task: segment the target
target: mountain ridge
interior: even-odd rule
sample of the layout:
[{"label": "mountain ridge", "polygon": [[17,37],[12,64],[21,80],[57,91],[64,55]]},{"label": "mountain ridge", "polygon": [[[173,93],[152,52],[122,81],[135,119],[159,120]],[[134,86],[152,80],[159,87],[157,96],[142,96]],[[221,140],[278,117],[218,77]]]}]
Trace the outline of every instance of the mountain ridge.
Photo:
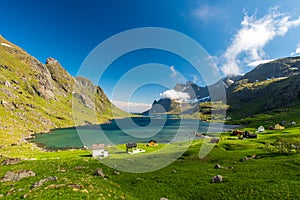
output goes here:
[{"label": "mountain ridge", "polygon": [[125,112],[120,110],[113,105],[99,86],[95,86],[92,82],[85,78],[81,77],[73,77],[62,67],[58,61],[53,58],[47,58],[45,65],[22,49],[0,36],[0,114],[1,118],[0,129],[0,136],[5,139],[0,142],[0,146],[9,144],[12,137],[14,141],[19,141],[33,133],[42,132],[47,132],[51,129],[56,128],[69,127],[79,125],[102,123],[112,118],[113,114],[119,116],[126,116]]},{"label": "mountain ridge", "polygon": [[[300,93],[299,89],[300,77],[300,57],[288,57],[275,60],[268,63],[260,64],[252,70],[244,75],[230,76],[221,79],[215,83],[209,86],[201,87],[189,81],[185,84],[178,84],[173,88],[177,91],[186,92],[190,97],[194,98],[196,97],[198,101],[194,101],[184,106],[186,108],[190,107],[189,111],[193,113],[202,112],[202,108],[200,99],[207,95],[209,96],[209,92],[219,93],[223,91],[219,89],[224,86],[226,93],[226,99],[223,99],[221,94],[220,96],[215,95],[215,99],[229,105],[228,110],[227,110],[230,117],[242,118],[252,116],[256,114],[265,113],[278,108],[290,108],[300,103]],[[169,101],[165,100],[159,100],[154,102],[152,108],[143,114],[155,113],[158,110],[160,111],[165,110],[170,113],[172,113],[176,110],[177,114],[186,112],[186,111],[180,103],[183,102],[187,104],[188,100],[177,102],[179,108],[177,108],[173,101]],[[166,109],[154,109],[159,106],[158,105]],[[207,97],[206,101],[210,101],[211,99]],[[166,102],[171,104],[166,106]],[[226,106],[220,106],[224,108]]]}]

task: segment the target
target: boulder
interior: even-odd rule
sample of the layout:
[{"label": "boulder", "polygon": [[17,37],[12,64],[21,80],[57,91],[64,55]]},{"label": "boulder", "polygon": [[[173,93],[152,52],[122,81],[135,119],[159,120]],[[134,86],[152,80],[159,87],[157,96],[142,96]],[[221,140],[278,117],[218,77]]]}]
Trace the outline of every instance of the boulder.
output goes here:
[{"label": "boulder", "polygon": [[213,176],[212,179],[212,183],[224,182],[223,181],[223,177],[220,175],[216,175],[218,176]]},{"label": "boulder", "polygon": [[118,171],[114,171],[113,174],[118,175],[120,175],[120,172]]},{"label": "boulder", "polygon": [[104,178],[107,176],[102,172],[104,171],[100,168],[96,169],[96,171],[94,173],[95,176],[102,176],[100,177]]},{"label": "boulder", "polygon": [[224,167],[220,166],[222,165],[216,164],[214,168],[217,169],[222,169]]},{"label": "boulder", "polygon": [[26,177],[35,176],[35,173],[33,171],[27,170],[20,170],[15,172],[9,171],[5,174],[5,175],[2,180],[4,182],[8,181],[15,182],[21,180],[21,179]]},{"label": "boulder", "polygon": [[53,177],[48,177],[39,181],[35,183],[31,186],[32,189],[35,188],[42,186],[44,183],[51,181],[57,181],[57,177],[55,176],[51,176]]},{"label": "boulder", "polygon": [[20,158],[11,158],[9,159],[5,160],[0,164],[4,165],[7,165],[16,164],[20,162]]}]

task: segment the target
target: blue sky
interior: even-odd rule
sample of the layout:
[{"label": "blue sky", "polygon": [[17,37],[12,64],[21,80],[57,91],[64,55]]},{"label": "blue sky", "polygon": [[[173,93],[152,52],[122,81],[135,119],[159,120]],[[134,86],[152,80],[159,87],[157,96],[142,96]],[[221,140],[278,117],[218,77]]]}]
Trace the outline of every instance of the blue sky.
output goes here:
[{"label": "blue sky", "polygon": [[[0,34],[10,41],[18,45],[43,62],[49,57],[55,57],[69,73],[76,76],[81,64],[90,52],[99,44],[114,35],[127,30],[144,27],[161,27],[178,31],[192,38],[200,44],[212,58],[221,75],[244,73],[252,69],[257,64],[269,60],[292,55],[297,55],[300,51],[300,2],[296,0],[283,1],[277,0],[253,0],[249,1],[233,0],[222,1],[218,0],[211,1],[197,0],[166,0],[162,1],[156,0],[147,1],[141,0],[113,0],[107,1],[85,0],[58,0],[54,1],[46,0],[42,1],[36,0],[12,0],[8,1],[1,1],[0,24]],[[120,106],[128,105],[127,101],[131,101],[131,111],[143,109],[155,99],[159,98],[160,93],[170,88],[156,84],[148,84],[142,85],[131,95],[130,99],[125,99],[126,90],[119,91],[119,95],[113,95],[114,88],[120,78],[129,71],[140,65],[150,63],[160,63],[167,66],[166,70],[153,72],[152,76],[158,79],[170,80],[170,84],[187,80],[192,80],[199,84],[204,84],[201,78],[189,63],[173,54],[157,50],[146,49],[141,51],[131,52],[122,56],[111,64],[100,79],[99,84],[104,90],[106,94]],[[137,80],[150,75],[141,73]]]}]

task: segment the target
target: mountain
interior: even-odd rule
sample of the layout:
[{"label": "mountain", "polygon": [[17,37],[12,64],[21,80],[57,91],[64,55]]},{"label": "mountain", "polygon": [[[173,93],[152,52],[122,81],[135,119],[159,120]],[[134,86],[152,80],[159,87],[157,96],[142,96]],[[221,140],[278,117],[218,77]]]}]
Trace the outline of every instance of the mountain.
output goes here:
[{"label": "mountain", "polygon": [[[152,108],[143,114],[155,113],[165,111],[168,113],[192,113],[209,114],[211,110],[221,110],[223,114],[226,109],[229,116],[236,118],[243,118],[284,108],[292,108],[300,104],[300,89],[299,85],[300,81],[300,57],[289,57],[271,61],[271,62],[259,65],[251,71],[244,75],[232,76],[228,76],[207,87],[201,87],[189,81],[185,84],[177,84],[174,88],[175,91],[187,93],[190,98],[182,100],[161,99],[157,101],[154,101]],[[210,93],[214,94],[214,100],[217,102],[223,102],[223,104],[215,103],[210,104],[202,102],[211,101]],[[226,102],[224,96],[224,87],[226,94]],[[224,106],[225,102],[228,106]]]},{"label": "mountain", "polygon": [[109,100],[99,86],[95,86],[92,82],[85,78],[81,77],[73,77],[62,67],[58,61],[53,58],[48,58],[45,65],[22,49],[0,36],[0,114],[1,118],[0,129],[0,136],[2,139],[0,145],[9,144],[12,140],[16,142],[32,133],[49,131],[49,129],[74,126],[75,125],[82,125],[102,122],[112,118],[112,110],[115,115],[122,116],[126,115],[126,113],[116,108]]},{"label": "mountain", "polygon": [[300,103],[300,89],[299,85],[300,81],[300,57],[289,57],[280,59],[267,63],[259,65],[254,69],[246,74],[233,84],[227,89],[227,103],[230,105],[229,114],[237,117],[238,118],[251,116],[255,114],[265,113],[274,110],[281,108],[292,108],[296,106]]},{"label": "mountain", "polygon": [[175,87],[174,88],[175,91],[187,93],[189,97],[189,99],[200,99],[209,96],[209,92],[207,87],[201,87],[197,85],[191,81],[187,81],[186,84],[183,84],[177,83]]},{"label": "mountain", "polygon": [[294,75],[296,75],[300,73],[300,57],[287,57],[289,58],[284,58],[275,60],[268,63],[262,64],[261,64],[256,67],[251,71],[245,74],[242,78],[248,80],[248,82],[263,81],[269,79],[271,79],[283,77],[290,77]]}]

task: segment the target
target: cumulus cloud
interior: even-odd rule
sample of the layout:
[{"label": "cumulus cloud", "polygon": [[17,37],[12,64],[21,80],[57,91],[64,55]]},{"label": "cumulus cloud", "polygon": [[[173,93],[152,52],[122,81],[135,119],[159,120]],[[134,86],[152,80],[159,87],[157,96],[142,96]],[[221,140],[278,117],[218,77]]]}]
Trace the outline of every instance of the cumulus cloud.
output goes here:
[{"label": "cumulus cloud", "polygon": [[141,113],[145,111],[150,109],[152,105],[153,104],[137,103],[133,102],[119,101],[114,101],[113,99],[112,103],[117,107],[127,112],[134,113]]},{"label": "cumulus cloud", "polygon": [[[291,16],[279,12],[276,7],[269,10],[269,13],[261,18],[257,19],[255,15],[249,16],[245,13],[244,19],[241,23],[241,29],[237,31],[232,40],[231,43],[223,55],[224,63],[221,69],[224,74],[240,74],[241,72],[239,65],[241,63],[250,63],[256,61],[263,60],[266,56],[266,55],[263,49],[265,45],[276,37],[285,35],[291,28],[296,27],[300,25],[300,16],[296,19],[291,19]],[[242,53],[246,56],[240,61],[239,57]]]},{"label": "cumulus cloud", "polygon": [[190,98],[189,94],[183,92],[177,91],[173,89],[169,90],[167,90],[160,94],[160,97],[163,98],[178,99],[188,99]]},{"label": "cumulus cloud", "polygon": [[296,50],[289,55],[291,56],[300,56],[300,42],[299,42],[296,47]]},{"label": "cumulus cloud", "polygon": [[177,71],[176,71],[174,66],[170,66],[171,75],[170,73],[171,78],[175,79],[177,75]]},{"label": "cumulus cloud", "polygon": [[197,83],[199,80],[197,76],[193,74],[190,74],[190,78],[191,76],[193,80],[192,81],[193,83]]},{"label": "cumulus cloud", "polygon": [[259,60],[249,63],[248,66],[253,67],[255,67],[261,64],[269,63],[270,62],[274,60],[275,59],[269,59],[267,60]]}]

